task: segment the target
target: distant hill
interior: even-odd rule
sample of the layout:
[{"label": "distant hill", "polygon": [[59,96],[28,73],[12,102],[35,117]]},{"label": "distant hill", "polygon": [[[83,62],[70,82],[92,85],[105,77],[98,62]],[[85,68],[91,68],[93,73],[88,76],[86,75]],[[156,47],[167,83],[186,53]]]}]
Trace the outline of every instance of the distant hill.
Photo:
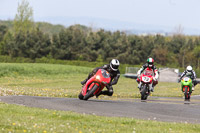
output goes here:
[{"label": "distant hill", "polygon": [[[103,29],[108,30],[113,32],[118,30],[121,31],[125,32],[128,34],[144,35],[147,34],[163,34],[167,35],[172,34],[174,33],[178,25],[174,24],[174,26],[167,26],[160,24],[150,24],[147,22],[142,23],[138,22],[131,22],[119,20],[105,19],[101,18],[89,17],[63,17],[57,16],[55,17],[44,17],[37,19],[37,21],[41,21],[42,20],[46,22],[49,22],[53,24],[61,24],[67,27],[73,25],[77,24],[84,25],[93,29]],[[200,35],[200,28],[196,29],[189,27],[183,27],[184,29],[183,34],[188,35]]]},{"label": "distant hill", "polygon": [[[61,25],[55,25],[45,22],[35,22],[36,26],[42,31],[45,33],[49,34],[50,35],[59,33],[61,30],[66,28],[65,26]],[[6,21],[0,20],[0,25],[5,25],[10,29],[12,29],[13,25],[13,21],[9,20]]]}]

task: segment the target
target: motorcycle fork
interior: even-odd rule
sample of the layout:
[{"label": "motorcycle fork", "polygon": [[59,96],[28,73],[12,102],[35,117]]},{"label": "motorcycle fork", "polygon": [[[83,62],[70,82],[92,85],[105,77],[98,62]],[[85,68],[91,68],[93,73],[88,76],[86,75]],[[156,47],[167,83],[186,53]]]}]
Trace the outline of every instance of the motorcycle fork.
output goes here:
[{"label": "motorcycle fork", "polygon": [[[150,84],[145,84],[143,86],[146,86],[147,91],[146,89],[146,94],[148,95],[150,91]],[[142,88],[143,88],[144,87],[142,87]]]}]

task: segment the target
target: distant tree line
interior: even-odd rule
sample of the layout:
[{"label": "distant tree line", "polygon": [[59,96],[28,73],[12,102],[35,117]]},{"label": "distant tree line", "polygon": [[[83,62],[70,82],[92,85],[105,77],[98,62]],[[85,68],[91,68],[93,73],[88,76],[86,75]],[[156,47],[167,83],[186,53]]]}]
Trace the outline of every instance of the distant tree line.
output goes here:
[{"label": "distant tree line", "polygon": [[113,58],[119,59],[121,63],[132,64],[140,64],[145,62],[148,57],[153,57],[157,63],[165,66],[184,67],[189,64],[199,68],[200,52],[200,36],[193,36],[175,35],[166,37],[161,35],[151,36],[153,35],[144,36],[132,35],[128,35],[122,32],[118,31],[114,32],[106,31],[102,29],[95,32],[86,27],[78,25],[71,26],[65,29],[61,30],[58,34],[53,34],[51,37],[49,34],[45,34],[38,28],[30,31],[22,32],[24,31],[17,32],[13,32],[4,25],[0,25],[0,55],[7,55],[13,57],[22,57],[34,59],[38,58],[45,57],[56,59],[69,60],[101,61],[108,61]]},{"label": "distant tree line", "polygon": [[9,26],[4,25],[0,25],[0,55],[6,55],[12,57],[22,57],[34,59],[39,58],[45,57],[54,59],[69,60],[97,61],[101,62],[104,61],[109,61],[113,58],[117,58],[121,63],[132,64],[143,64],[148,57],[153,57],[156,63],[164,66],[179,67],[184,67],[189,64],[196,68],[200,67],[200,36],[187,36],[180,34],[175,34],[171,36],[153,35],[142,36],[136,35],[129,35],[123,32],[117,31],[116,32],[106,31],[102,29],[95,31],[88,27],[80,25],[74,25],[63,29],[57,33],[45,33],[37,26],[36,26],[32,19],[32,10],[26,1],[23,1],[21,5],[18,8],[18,12],[13,23],[12,29],[7,27]]}]

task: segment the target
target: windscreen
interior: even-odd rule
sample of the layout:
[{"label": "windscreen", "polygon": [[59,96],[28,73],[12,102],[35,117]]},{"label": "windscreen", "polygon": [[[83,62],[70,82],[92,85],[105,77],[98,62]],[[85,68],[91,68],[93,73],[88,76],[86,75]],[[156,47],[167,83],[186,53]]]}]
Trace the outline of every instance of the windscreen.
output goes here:
[{"label": "windscreen", "polygon": [[184,77],[184,81],[186,82],[190,80],[190,78],[188,77]]},{"label": "windscreen", "polygon": [[110,76],[110,75],[106,70],[102,69],[101,70],[102,76],[105,78],[109,78]]},{"label": "windscreen", "polygon": [[153,76],[153,71],[146,70],[142,73],[145,75],[151,76],[149,75]]}]

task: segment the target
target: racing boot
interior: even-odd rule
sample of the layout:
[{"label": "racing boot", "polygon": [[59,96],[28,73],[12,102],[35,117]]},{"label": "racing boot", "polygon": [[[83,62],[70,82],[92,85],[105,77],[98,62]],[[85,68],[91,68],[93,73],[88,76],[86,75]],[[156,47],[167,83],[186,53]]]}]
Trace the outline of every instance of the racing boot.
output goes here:
[{"label": "racing boot", "polygon": [[150,90],[152,92],[154,92],[154,85],[151,85]]},{"label": "racing boot", "polygon": [[154,87],[151,87],[151,92],[154,92]]},{"label": "racing boot", "polygon": [[194,85],[192,88],[192,91],[194,91]]},{"label": "racing boot", "polygon": [[87,81],[89,79],[86,79],[80,82],[82,83],[80,84],[84,85]]}]

